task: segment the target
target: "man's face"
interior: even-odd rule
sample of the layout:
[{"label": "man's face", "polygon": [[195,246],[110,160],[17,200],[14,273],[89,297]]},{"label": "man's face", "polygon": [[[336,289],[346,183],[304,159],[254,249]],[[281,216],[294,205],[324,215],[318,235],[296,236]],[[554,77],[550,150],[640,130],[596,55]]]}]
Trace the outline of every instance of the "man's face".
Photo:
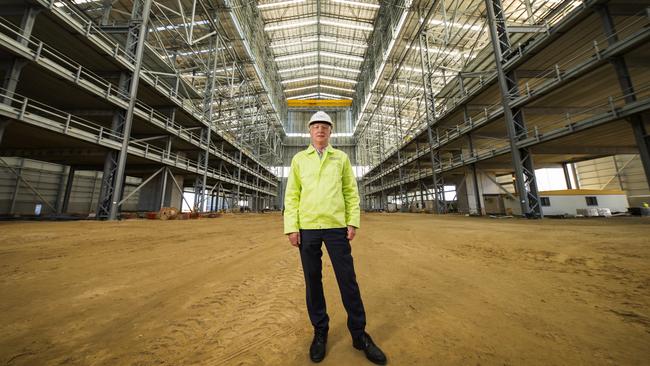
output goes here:
[{"label": "man's face", "polygon": [[331,126],[326,123],[316,122],[311,124],[309,128],[312,142],[319,145],[325,145],[328,143],[331,133]]}]

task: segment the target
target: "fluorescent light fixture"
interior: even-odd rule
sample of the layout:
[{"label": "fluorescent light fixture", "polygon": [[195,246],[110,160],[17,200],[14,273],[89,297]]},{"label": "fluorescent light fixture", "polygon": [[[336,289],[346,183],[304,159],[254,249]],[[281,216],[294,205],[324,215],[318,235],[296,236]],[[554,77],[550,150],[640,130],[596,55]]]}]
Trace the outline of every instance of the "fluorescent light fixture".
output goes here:
[{"label": "fluorescent light fixture", "polygon": [[303,98],[308,97],[318,96],[318,93],[312,93],[308,94],[301,95],[289,97],[286,99],[299,99]]},{"label": "fluorescent light fixture", "polygon": [[466,24],[455,22],[450,22],[442,20],[436,19],[432,19],[429,24],[438,25],[449,26],[458,28],[463,29],[469,29],[473,31],[480,31],[482,30],[482,26],[478,25],[474,25]]},{"label": "fluorescent light fixture", "polygon": [[297,28],[305,26],[314,25],[318,24],[318,22],[315,18],[311,20],[299,21],[286,21],[279,24],[266,25],[264,28],[265,31],[271,31],[284,29]]},{"label": "fluorescent light fixture", "polygon": [[[314,18],[309,19],[301,21],[292,20],[288,21],[275,22],[266,24],[264,28],[265,31],[271,31],[284,29],[297,28],[305,26],[314,25],[319,24],[318,19]],[[327,25],[344,28],[372,31],[374,27],[370,24],[361,22],[343,22],[338,20],[332,19],[326,19],[320,18],[320,24]]]},{"label": "fluorescent light fixture", "polygon": [[269,46],[272,48],[289,47],[299,45],[301,45],[309,42],[292,42],[290,43],[280,44],[276,44]]},{"label": "fluorescent light fixture", "polygon": [[285,93],[290,92],[303,90],[315,88],[319,87],[322,89],[330,89],[339,91],[352,92],[353,94],[354,90],[352,89],[342,88],[333,86],[325,85],[313,84],[308,86],[295,88],[287,89],[286,88]]},{"label": "fluorescent light fixture", "polygon": [[339,53],[335,53],[331,52],[322,51],[319,53],[323,56],[326,56],[335,58],[339,58],[351,60],[360,62],[364,60],[363,57],[357,56],[348,55]]},{"label": "fluorescent light fixture", "polygon": [[357,82],[358,81],[354,80],[342,78],[327,76],[325,76],[321,75],[320,78],[326,80],[336,81],[345,83],[349,83],[356,84]]},{"label": "fluorescent light fixture", "polygon": [[[308,52],[288,55],[275,58],[276,62],[279,62],[289,60],[309,57],[318,56],[318,51],[311,51],[313,52]],[[322,51],[319,53],[323,56],[331,57],[339,59],[346,59],[360,62],[363,61],[363,57],[357,56],[348,55],[340,53]]]},{"label": "fluorescent light fixture", "polygon": [[302,87],[293,88],[289,89],[286,89],[285,92],[286,93],[290,92],[303,90],[310,89],[317,87],[318,87],[318,84],[313,84],[313,85]]},{"label": "fluorescent light fixture", "polygon": [[306,94],[295,96],[289,97],[286,99],[298,99],[314,97],[323,96],[336,99],[353,99],[349,97],[336,94],[324,93],[308,93],[310,94]]},{"label": "fluorescent light fixture", "polygon": [[[464,52],[454,49],[446,49],[435,47],[437,48],[426,48],[427,52],[437,53],[441,53],[454,56],[458,56],[469,57],[470,53],[468,52]],[[420,46],[411,46],[409,47],[418,51],[420,50]]]},{"label": "fluorescent light fixture", "polygon": [[355,69],[336,66],[325,64],[312,64],[303,66],[299,67],[295,67],[286,69],[281,69],[277,72],[281,73],[286,73],[317,68],[319,67],[323,69],[333,70],[337,70],[347,72],[360,74],[360,70]]},{"label": "fluorescent light fixture", "polygon": [[298,3],[304,2],[307,0],[286,0],[288,1],[283,1],[270,3],[260,4],[258,5],[258,9],[265,9],[269,8],[278,7],[289,6]]},{"label": "fluorescent light fixture", "polygon": [[378,4],[368,3],[355,1],[345,0],[332,0],[335,2],[344,4],[352,6],[363,7],[377,9],[381,6]]},{"label": "fluorescent light fixture", "polygon": [[324,69],[329,69],[342,71],[354,73],[360,73],[360,70],[356,69],[347,68],[336,66],[324,64],[321,64],[320,67]]},{"label": "fluorescent light fixture", "polygon": [[357,22],[343,22],[336,20],[321,19],[320,23],[326,25],[334,26],[337,27],[355,29],[360,30],[373,31],[373,26],[369,24],[365,23]]},{"label": "fluorescent light fixture", "polygon": [[367,48],[367,44],[346,42],[336,39],[338,38],[330,37],[322,37],[321,36],[320,41],[325,43],[329,43],[347,46],[363,48]]},{"label": "fluorescent light fixture", "polygon": [[298,41],[285,43],[279,44],[273,44],[269,47],[273,48],[288,47],[297,45],[301,45],[305,43],[309,43],[318,41],[318,37],[311,37],[313,38],[308,38],[302,39]]},{"label": "fluorescent light fixture", "polygon": [[303,58],[317,56],[319,52],[313,51],[315,52],[310,52],[294,54],[284,56],[276,57],[274,61],[278,62],[290,60]]},{"label": "fluorescent light fixture", "polygon": [[[72,3],[79,5],[79,4],[83,4],[87,3],[98,2],[102,0],[73,0]],[[59,7],[66,5],[61,1],[54,3],[54,6]]]},{"label": "fluorescent light fixture", "polygon": [[312,65],[307,65],[299,67],[290,68],[286,69],[281,69],[277,71],[281,74],[283,73],[294,72],[298,71],[311,69],[318,68],[319,65],[317,64],[310,64]]},{"label": "fluorescent light fixture", "polygon": [[353,99],[349,97],[336,94],[324,93],[320,93],[321,96],[324,96],[332,98],[349,99]]},{"label": "fluorescent light fixture", "polygon": [[[154,29],[157,31],[168,30],[186,27],[190,27],[193,23],[181,23],[183,24],[159,26]],[[209,21],[207,20],[199,20],[201,21],[196,21],[195,20],[194,25],[204,25],[209,23]]]},{"label": "fluorescent light fixture", "polygon": [[292,83],[310,80],[316,79],[319,77],[317,76],[307,76],[309,77],[304,77],[292,79],[284,80],[281,83],[283,84]]},{"label": "fluorescent light fixture", "polygon": [[341,91],[354,93],[354,90],[352,89],[346,88],[334,87],[336,86],[321,85],[321,88],[323,88],[335,90]]},{"label": "fluorescent light fixture", "polygon": [[[207,53],[211,51],[211,49],[198,49],[200,50],[192,51],[188,51],[180,52],[176,55],[181,56],[185,56],[199,54]],[[220,51],[225,49],[222,47],[220,47],[214,50],[215,52]],[[171,58],[175,55],[171,54],[167,54],[167,58]],[[231,48],[231,46],[228,47]]]},{"label": "fluorescent light fixture", "polygon": [[281,83],[283,84],[292,83],[310,80],[317,79],[320,77],[320,79],[348,83],[356,84],[358,82],[355,80],[347,79],[335,77],[320,75],[322,76],[314,75],[316,76],[311,76],[292,79],[284,80]]}]

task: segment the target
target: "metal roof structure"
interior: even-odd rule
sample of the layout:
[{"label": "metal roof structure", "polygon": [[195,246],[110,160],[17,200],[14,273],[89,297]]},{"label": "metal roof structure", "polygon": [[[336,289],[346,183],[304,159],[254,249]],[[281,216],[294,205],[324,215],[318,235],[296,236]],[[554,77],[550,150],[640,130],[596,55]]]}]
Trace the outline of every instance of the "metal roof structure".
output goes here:
[{"label": "metal roof structure", "polygon": [[361,68],[380,5],[380,3],[342,0],[292,0],[276,2],[262,2],[258,5],[265,23],[264,28],[270,39],[270,46],[281,77],[287,99],[352,99],[361,72]]}]

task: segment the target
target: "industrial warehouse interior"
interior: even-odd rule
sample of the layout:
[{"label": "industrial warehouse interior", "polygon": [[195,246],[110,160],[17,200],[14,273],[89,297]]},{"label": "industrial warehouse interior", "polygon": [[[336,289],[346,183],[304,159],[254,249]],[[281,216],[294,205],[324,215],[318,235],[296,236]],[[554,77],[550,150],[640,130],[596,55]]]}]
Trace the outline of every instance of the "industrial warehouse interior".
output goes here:
[{"label": "industrial warehouse interior", "polygon": [[[296,175],[294,158],[313,143],[312,117],[321,110],[331,118],[330,145],[348,157],[359,198],[360,224],[350,244],[367,318],[366,328],[392,365],[648,365],[650,356],[650,0],[0,0],[0,357],[0,364],[18,365],[309,365],[313,330],[305,300],[306,282],[300,250],[291,245],[282,226]],[[330,321],[324,365],[370,365],[365,348],[360,351],[348,334],[349,323],[328,246],[323,256],[322,279]],[[331,152],[318,150],[321,166],[330,164]]]}]

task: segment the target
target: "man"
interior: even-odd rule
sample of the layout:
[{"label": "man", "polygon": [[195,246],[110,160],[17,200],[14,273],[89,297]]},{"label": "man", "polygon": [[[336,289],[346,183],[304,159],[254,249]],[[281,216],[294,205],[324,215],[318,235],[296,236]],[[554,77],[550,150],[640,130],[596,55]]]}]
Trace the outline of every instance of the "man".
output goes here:
[{"label": "man", "polygon": [[293,157],[285,194],[284,231],[288,236],[290,243],[299,249],[306,285],[306,301],[310,320],[314,328],[314,336],[310,349],[310,357],[313,362],[321,362],[325,356],[329,318],[327,314],[322,282],[322,243],[324,242],[332,263],[345,309],[348,315],[347,325],[353,339],[353,347],[364,351],[367,358],[374,363],[382,365],[386,363],[386,357],[365,331],[366,320],[365,313],[354,269],[350,243],[360,225],[359,197],[356,182],[348,156],[343,152],[330,146],[329,141],[333,125],[330,116],[320,110],[312,116],[309,123],[311,142],[309,148],[298,153]]}]

